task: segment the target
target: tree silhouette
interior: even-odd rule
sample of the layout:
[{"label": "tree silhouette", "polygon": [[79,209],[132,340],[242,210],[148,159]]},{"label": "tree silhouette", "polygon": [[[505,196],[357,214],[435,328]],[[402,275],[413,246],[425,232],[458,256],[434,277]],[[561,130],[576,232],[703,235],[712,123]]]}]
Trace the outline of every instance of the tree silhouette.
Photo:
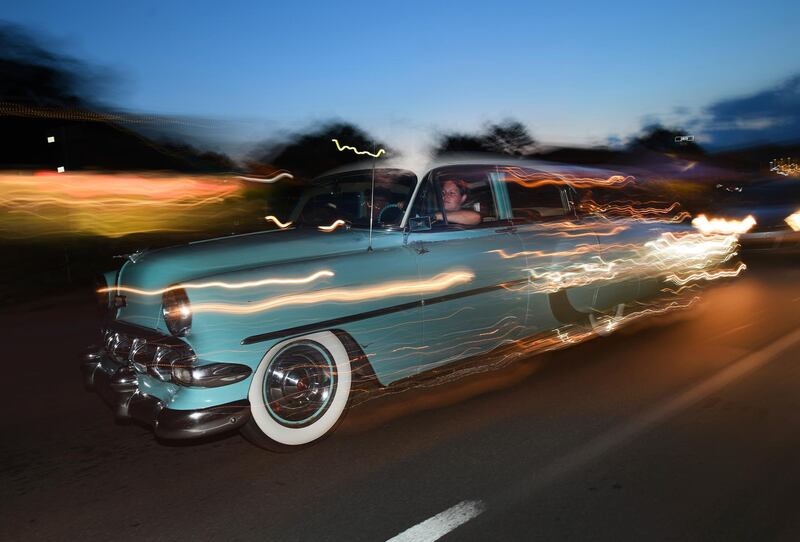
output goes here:
[{"label": "tree silhouette", "polygon": [[525,156],[533,152],[536,144],[535,140],[532,138],[527,129],[521,122],[508,120],[498,124],[489,125],[485,138],[488,149],[492,152],[514,156]]},{"label": "tree silhouette", "polygon": [[454,152],[486,152],[485,142],[482,137],[475,135],[456,133],[441,135],[434,151],[435,155]]},{"label": "tree silhouette", "polygon": [[499,123],[487,124],[481,133],[477,134],[452,133],[441,135],[433,152],[435,156],[450,152],[485,152],[520,157],[527,156],[533,153],[536,147],[536,142],[522,123],[509,119]]},{"label": "tree silhouette", "polygon": [[3,102],[43,107],[89,107],[92,101],[88,97],[93,91],[83,73],[91,72],[100,77],[100,71],[68,57],[47,50],[18,26],[0,22],[0,98]]},{"label": "tree silhouette", "polygon": [[701,155],[706,153],[703,148],[693,141],[677,141],[676,139],[687,135],[688,132],[679,128],[667,128],[659,124],[652,124],[643,128],[641,135],[633,139],[628,146],[631,151],[647,150],[662,153],[669,153],[685,155]]},{"label": "tree silhouette", "polygon": [[371,157],[357,155],[351,150],[339,150],[331,139],[337,139],[341,145],[353,146],[360,151],[375,152],[382,147],[386,152],[385,157],[392,157],[393,151],[358,127],[348,122],[334,121],[314,127],[308,131],[292,134],[286,141],[262,143],[252,156],[255,163],[270,164],[273,168],[289,170],[296,178],[309,179],[328,170],[362,160],[367,160]]},{"label": "tree silhouette", "polygon": [[[203,152],[181,141],[180,134],[162,130],[150,130],[151,138],[127,126],[146,126],[140,122],[126,123],[117,119],[134,116],[119,114],[103,104],[104,89],[113,84],[113,78],[108,71],[51,51],[19,26],[0,23],[0,167],[26,169],[55,169],[61,165],[69,170],[92,169],[149,169],[210,172],[230,170],[234,165],[228,157],[213,152]],[[47,143],[50,136],[56,138],[53,144]],[[172,140],[168,143],[158,142],[153,139]]]}]

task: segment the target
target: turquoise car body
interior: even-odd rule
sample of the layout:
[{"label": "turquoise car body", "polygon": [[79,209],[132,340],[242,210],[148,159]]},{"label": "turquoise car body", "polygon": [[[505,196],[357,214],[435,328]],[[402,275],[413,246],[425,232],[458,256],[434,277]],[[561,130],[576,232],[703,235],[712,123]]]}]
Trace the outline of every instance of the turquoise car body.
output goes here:
[{"label": "turquoise car body", "polygon": [[[162,310],[161,290],[177,285],[215,283],[220,285],[185,289],[194,312],[190,331],[178,339],[192,348],[194,365],[239,364],[255,372],[268,350],[288,338],[319,330],[334,330],[349,337],[367,359],[367,369],[383,387],[466,358],[472,358],[527,337],[564,325],[565,314],[585,314],[652,295],[661,287],[657,280],[628,276],[576,285],[558,290],[534,287],[537,279],[531,268],[557,269],[564,263],[559,255],[602,240],[593,232],[609,225],[589,216],[572,216],[570,222],[582,225],[586,234],[559,235],[559,223],[513,224],[505,183],[496,180],[491,188],[498,208],[498,223],[489,227],[441,229],[411,228],[411,203],[407,207],[400,227],[381,229],[339,227],[329,232],[314,228],[286,228],[215,239],[140,253],[130,257],[118,271],[108,275],[110,302],[123,295],[124,302],[115,307],[110,325],[122,323],[170,336]],[[252,376],[218,387],[185,386],[144,372],[135,372],[138,392],[158,399],[163,409],[190,411],[247,400]],[[625,245],[643,245],[668,231],[681,232],[691,228],[683,224],[629,222],[613,239]],[[415,196],[423,180],[444,163],[418,169]],[[526,162],[527,167],[548,168],[542,164]],[[123,287],[147,293],[112,290]]]}]

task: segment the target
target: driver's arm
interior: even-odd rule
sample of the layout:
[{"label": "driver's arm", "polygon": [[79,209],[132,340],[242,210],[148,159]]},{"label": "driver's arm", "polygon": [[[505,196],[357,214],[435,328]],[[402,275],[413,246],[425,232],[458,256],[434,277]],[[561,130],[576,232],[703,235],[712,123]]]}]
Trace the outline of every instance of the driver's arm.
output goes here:
[{"label": "driver's arm", "polygon": [[[447,213],[447,218],[448,222],[453,223],[467,225],[475,225],[479,224],[481,220],[480,215],[478,212],[471,210],[460,210],[458,211],[452,211]],[[443,216],[441,212],[436,212],[435,215],[436,220],[443,220]]]}]

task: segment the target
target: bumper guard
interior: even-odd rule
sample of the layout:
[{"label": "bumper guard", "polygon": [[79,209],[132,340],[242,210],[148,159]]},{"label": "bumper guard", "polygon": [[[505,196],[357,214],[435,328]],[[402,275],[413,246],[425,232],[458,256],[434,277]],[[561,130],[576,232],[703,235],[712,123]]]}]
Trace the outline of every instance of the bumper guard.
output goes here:
[{"label": "bumper guard", "polygon": [[157,437],[167,439],[180,439],[204,437],[230,431],[240,427],[246,423],[250,416],[249,401],[243,400],[204,409],[190,410],[176,410],[167,408],[161,400],[156,397],[142,393],[138,386],[138,375],[130,365],[121,365],[110,359],[101,352],[92,352],[84,356],[81,365],[86,387],[98,393],[111,407],[117,419],[131,419],[150,426]]}]

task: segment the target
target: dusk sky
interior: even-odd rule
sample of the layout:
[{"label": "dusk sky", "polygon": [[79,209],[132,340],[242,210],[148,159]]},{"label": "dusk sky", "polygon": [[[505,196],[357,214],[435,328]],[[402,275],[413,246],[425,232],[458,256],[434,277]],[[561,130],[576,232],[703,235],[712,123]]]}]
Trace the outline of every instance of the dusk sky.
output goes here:
[{"label": "dusk sky", "polygon": [[[795,131],[797,118],[785,120],[780,112],[752,110],[737,118],[737,101],[766,93],[768,103],[784,103],[769,92],[787,93],[796,114],[800,85],[784,83],[800,72],[800,2],[499,2],[293,2],[76,2],[28,1],[7,5],[1,18],[24,27],[49,47],[90,64],[113,69],[119,79],[109,100],[122,109],[152,113],[190,115],[229,122],[229,138],[259,140],[276,131],[302,129],[314,121],[336,118],[355,122],[385,141],[404,147],[431,141],[437,131],[477,129],[482,123],[512,117],[526,124],[536,139],[545,143],[604,144],[612,135],[624,140],[652,120],[692,127],[703,141],[721,146],[729,142],[719,130],[750,130],[780,126]],[[734,99],[732,118],[714,118],[716,104]]]}]

